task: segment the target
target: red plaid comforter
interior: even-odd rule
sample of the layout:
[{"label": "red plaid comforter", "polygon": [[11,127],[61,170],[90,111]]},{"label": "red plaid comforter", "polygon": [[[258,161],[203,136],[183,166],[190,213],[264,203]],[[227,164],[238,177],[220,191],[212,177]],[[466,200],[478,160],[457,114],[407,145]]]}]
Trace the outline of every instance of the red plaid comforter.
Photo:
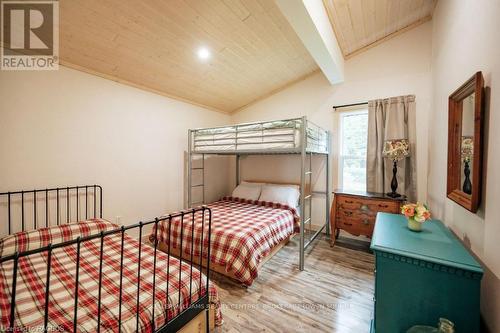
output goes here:
[{"label": "red plaid comforter", "polygon": [[[211,246],[210,261],[225,267],[227,272],[232,271],[239,281],[249,286],[258,275],[257,269],[260,262],[265,256],[271,252],[272,248],[291,235],[300,231],[299,218],[295,209],[278,203],[258,201],[229,197],[225,197],[220,201],[207,205],[212,211],[211,236]],[[200,256],[200,246],[202,235],[202,218],[200,213],[195,217],[194,230],[191,221],[191,217],[188,213],[184,218],[182,232],[182,245],[184,257],[190,258],[191,252],[196,256]],[[170,244],[171,248],[179,249],[181,245],[181,218],[173,218],[170,227],[172,240]],[[168,245],[169,239],[169,224],[167,220],[160,224],[157,236],[159,241]],[[208,240],[207,236],[208,230],[206,220],[203,232],[204,245]],[[150,236],[150,240],[154,240],[156,231],[153,229]],[[204,250],[204,257],[207,258],[207,254]]]},{"label": "red plaid comforter", "polygon": [[[140,284],[140,300],[138,309],[136,302],[139,281],[138,276],[138,252],[139,242],[126,234],[124,240],[124,255],[122,291],[121,322],[118,321],[120,315],[119,300],[121,233],[105,237],[103,256],[103,269],[101,295],[101,331],[116,332],[120,323],[122,332],[136,331],[136,314],[139,313],[139,332],[151,332],[153,314],[153,268],[154,248],[146,244],[142,244]],[[157,250],[154,314],[156,328],[160,326],[184,309],[206,292],[206,277],[193,267],[192,282],[190,286],[190,266]],[[47,268],[47,251],[19,259],[16,290],[15,331],[42,330],[44,319],[46,274]],[[76,245],[55,249],[52,253],[49,300],[49,320],[48,331],[73,331],[76,265]],[[94,332],[97,328],[100,239],[81,242],[81,248],[78,291],[77,322],[77,332]],[[92,220],[83,222],[19,233],[0,239],[0,256],[6,256],[12,253],[42,246],[117,228],[118,226],[103,220]],[[0,331],[6,331],[9,326],[9,320],[13,275],[13,260],[0,264]],[[209,295],[216,311],[216,325],[220,325],[222,321],[217,290],[210,284]]]}]

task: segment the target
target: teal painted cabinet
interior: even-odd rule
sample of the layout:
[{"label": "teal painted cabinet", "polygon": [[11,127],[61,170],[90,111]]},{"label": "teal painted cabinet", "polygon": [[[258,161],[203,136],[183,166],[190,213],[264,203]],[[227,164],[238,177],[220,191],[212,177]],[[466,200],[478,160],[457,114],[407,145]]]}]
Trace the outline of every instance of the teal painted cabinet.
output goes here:
[{"label": "teal painted cabinet", "polygon": [[400,333],[415,325],[425,325],[436,326],[439,318],[444,317],[455,323],[456,333],[479,333],[480,321],[480,283],[483,273],[481,266],[469,253],[455,236],[438,220],[427,221],[424,225],[421,233],[409,231],[405,216],[385,213],[379,213],[377,217],[371,247],[376,257],[375,280],[375,307],[371,333]]}]

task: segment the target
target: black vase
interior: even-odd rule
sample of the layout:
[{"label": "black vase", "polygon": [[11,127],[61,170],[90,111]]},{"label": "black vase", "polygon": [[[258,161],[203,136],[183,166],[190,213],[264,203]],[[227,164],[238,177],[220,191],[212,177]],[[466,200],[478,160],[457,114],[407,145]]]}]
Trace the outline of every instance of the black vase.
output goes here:
[{"label": "black vase", "polygon": [[465,177],[462,189],[464,193],[468,194],[472,194],[472,185],[470,179],[470,172],[469,161],[465,160],[464,163],[464,173]]}]

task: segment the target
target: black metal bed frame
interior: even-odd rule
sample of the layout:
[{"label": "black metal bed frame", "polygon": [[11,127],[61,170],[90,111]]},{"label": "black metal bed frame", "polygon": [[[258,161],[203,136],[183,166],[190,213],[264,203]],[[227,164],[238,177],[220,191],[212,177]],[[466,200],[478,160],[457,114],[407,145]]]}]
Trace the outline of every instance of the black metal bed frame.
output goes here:
[{"label": "black metal bed frame", "polygon": [[[123,264],[124,236],[126,231],[139,229],[139,240],[141,240],[143,228],[147,226],[154,225],[157,234],[159,222],[168,222],[170,232],[172,218],[181,218],[181,234],[183,229],[185,215],[191,215],[191,223],[195,224],[195,214],[200,212],[202,217],[202,225],[200,249],[200,261],[198,267],[200,272],[198,300],[192,303],[192,292],[190,288],[189,304],[184,310],[169,320],[167,314],[165,314],[166,323],[160,327],[155,327],[154,312],[156,289],[156,266],[158,246],[157,236],[153,245],[154,250],[153,267],[153,288],[152,315],[151,322],[154,332],[176,332],[204,310],[206,314],[206,331],[209,332],[209,263],[207,262],[205,271],[206,283],[205,293],[201,296],[202,276],[204,272],[201,258],[203,258],[205,219],[207,219],[208,227],[208,244],[206,248],[208,258],[210,258],[210,242],[212,211],[206,205],[165,216],[127,226],[67,241],[49,245],[36,249],[19,252],[0,258],[0,265],[8,261],[13,261],[13,275],[8,332],[15,331],[16,290],[18,263],[20,258],[44,252],[47,252],[47,275],[45,289],[44,321],[43,332],[47,332],[49,317],[48,313],[50,284],[51,262],[51,256],[54,249],[76,245],[77,249],[75,280],[75,291],[73,325],[73,332],[77,332],[78,308],[78,298],[80,250],[82,243],[100,238],[98,306],[98,312],[96,332],[100,332],[103,253],[104,238],[114,234],[121,234],[120,279],[118,330],[121,332],[122,285],[123,271]],[[45,201],[45,227],[50,226],[49,205],[51,191],[56,193],[56,216],[57,226],[61,223],[59,210],[60,206],[60,192],[66,192],[66,223],[75,222],[71,220],[70,199],[72,190],[76,195],[76,216],[78,222],[80,217],[79,204],[81,192],[85,197],[85,218],[88,219],[89,195],[93,196],[93,218],[102,217],[102,187],[98,185],[85,185],[80,186],[0,193],[0,199],[7,196],[8,214],[8,231],[10,235],[13,229],[12,225],[11,206],[16,196],[21,196],[21,217],[22,231],[26,230],[24,211],[26,203],[26,196],[33,198],[33,226],[35,230],[38,226],[37,215],[37,193],[46,193],[42,197]],[[140,281],[142,242],[139,242],[138,255],[138,281],[136,302],[138,310],[140,295]],[[193,258],[189,261],[190,269],[190,287],[193,280]],[[166,293],[168,303],[169,267],[167,263],[167,288]],[[139,311],[136,315],[136,332],[138,332],[139,324]],[[97,215],[97,196],[99,196],[99,215]],[[184,260],[180,256],[180,267]],[[179,269],[179,280],[183,270]],[[180,287],[178,309],[180,309]]]},{"label": "black metal bed frame", "polygon": [[[72,221],[72,213],[71,206],[74,202],[76,206],[76,221],[80,221],[81,205],[80,207],[81,196],[85,194],[85,220],[90,217],[97,218],[102,218],[102,186],[93,184],[95,185],[88,185],[67,187],[17,191],[0,193],[0,198],[7,197],[8,215],[8,234],[13,234],[12,221],[12,208],[13,200],[20,197],[21,209],[21,231],[25,231],[27,227],[25,223],[25,207],[28,199],[32,199],[33,220],[32,226],[34,230],[40,227],[37,220],[38,206],[39,208],[38,200],[41,199],[45,201],[44,209],[45,215],[45,227],[50,226],[49,206],[51,201],[55,199],[56,203],[56,225],[61,225],[61,197],[65,197],[65,204],[66,208],[65,219],[67,224]],[[55,193],[56,198],[50,198],[51,193]],[[93,205],[89,200],[90,195],[93,200]],[[76,198],[74,200],[70,199],[72,195]],[[89,215],[89,206],[92,208]],[[99,196],[99,203],[96,202]],[[40,193],[42,197],[36,195]],[[99,204],[99,209],[96,208]]]}]

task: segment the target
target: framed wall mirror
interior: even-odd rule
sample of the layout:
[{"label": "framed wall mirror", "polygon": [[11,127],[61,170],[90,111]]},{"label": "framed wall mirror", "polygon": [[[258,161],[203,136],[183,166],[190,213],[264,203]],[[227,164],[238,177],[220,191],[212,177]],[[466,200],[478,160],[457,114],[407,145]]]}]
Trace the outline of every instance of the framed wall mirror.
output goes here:
[{"label": "framed wall mirror", "polygon": [[447,197],[474,213],[477,211],[481,200],[483,131],[484,105],[484,80],[481,72],[478,72],[454,92],[449,98],[448,156],[447,191]]}]

